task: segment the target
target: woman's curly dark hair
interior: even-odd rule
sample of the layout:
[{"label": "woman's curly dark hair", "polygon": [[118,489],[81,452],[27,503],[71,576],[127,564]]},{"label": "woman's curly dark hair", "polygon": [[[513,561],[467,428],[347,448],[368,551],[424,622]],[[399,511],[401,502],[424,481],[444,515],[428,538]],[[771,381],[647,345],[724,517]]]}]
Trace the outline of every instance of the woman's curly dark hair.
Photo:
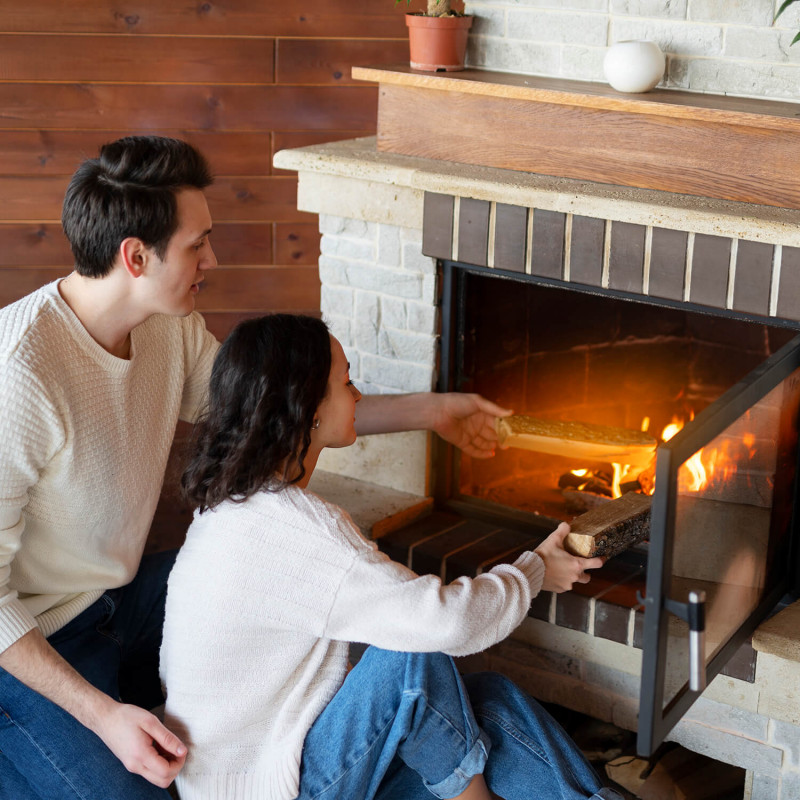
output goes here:
[{"label": "woman's curly dark hair", "polygon": [[285,314],[274,314],[241,322],[222,344],[213,365],[206,411],[195,427],[191,457],[181,481],[184,498],[201,512],[229,499],[240,501],[263,489],[278,490],[301,479],[305,474],[303,463],[311,441],[310,433],[316,411],[326,394],[331,364],[330,333],[322,321],[313,317]]}]

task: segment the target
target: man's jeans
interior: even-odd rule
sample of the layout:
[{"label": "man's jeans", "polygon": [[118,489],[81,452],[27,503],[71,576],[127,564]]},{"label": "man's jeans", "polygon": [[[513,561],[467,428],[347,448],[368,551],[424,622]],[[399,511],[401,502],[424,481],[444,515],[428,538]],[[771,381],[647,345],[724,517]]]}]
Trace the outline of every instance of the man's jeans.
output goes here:
[{"label": "man's jeans", "polygon": [[[0,800],[169,800],[169,793],[128,772],[99,738],[62,709],[26,687],[0,668]],[[49,639],[50,644],[91,683],[114,698],[151,708],[163,702],[158,676],[158,655],[163,624],[167,577],[174,561],[175,552],[146,556],[134,581],[121,589],[111,590]]]},{"label": "man's jeans", "polygon": [[303,751],[299,800],[431,800],[432,796],[449,799],[461,793],[475,774],[483,771],[490,789],[507,800],[622,800],[616,791],[605,788],[574,742],[542,707],[503,676],[491,672],[459,677],[453,660],[440,654],[403,654],[368,648],[337,694],[319,716],[306,737]]}]

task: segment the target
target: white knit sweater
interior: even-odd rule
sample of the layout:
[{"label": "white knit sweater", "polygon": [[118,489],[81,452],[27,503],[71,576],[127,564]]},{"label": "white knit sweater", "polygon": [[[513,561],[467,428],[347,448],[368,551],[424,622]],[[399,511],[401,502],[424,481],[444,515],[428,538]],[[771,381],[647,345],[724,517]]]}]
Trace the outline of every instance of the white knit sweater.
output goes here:
[{"label": "white knit sweater", "polygon": [[189,758],[176,783],[182,800],[286,800],[297,797],[302,746],[308,730],[341,685],[346,673],[348,642],[368,643],[386,649],[461,655],[477,652],[505,638],[524,618],[544,576],[544,564],[535,553],[526,553],[512,565],[501,565],[474,579],[461,578],[444,587],[436,576],[420,576],[388,558],[360,534],[346,513],[309,492],[292,486],[278,493],[261,492],[242,503],[227,501],[210,512],[196,515],[169,581],[160,673],[167,689],[166,722],[189,746]]},{"label": "white knit sweater", "polygon": [[132,331],[130,360],[113,357],[92,339],[52,283],[0,311],[0,652],[37,625],[47,637],[87,607],[107,589],[127,584],[136,573],[159,494],[177,420],[193,418],[205,395],[211,365],[218,345],[197,313],[182,319],[155,315]]}]

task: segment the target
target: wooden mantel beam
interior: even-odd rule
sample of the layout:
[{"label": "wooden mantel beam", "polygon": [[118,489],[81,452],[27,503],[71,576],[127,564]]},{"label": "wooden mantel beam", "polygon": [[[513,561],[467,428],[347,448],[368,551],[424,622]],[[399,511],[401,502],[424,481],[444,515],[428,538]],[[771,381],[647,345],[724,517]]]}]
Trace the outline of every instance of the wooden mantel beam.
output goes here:
[{"label": "wooden mantel beam", "polygon": [[474,70],[452,73],[421,73],[404,66],[353,68],[353,78],[379,82],[378,150],[403,154],[584,180],[790,208],[800,207],[800,104],[665,90],[625,95],[603,84]]}]

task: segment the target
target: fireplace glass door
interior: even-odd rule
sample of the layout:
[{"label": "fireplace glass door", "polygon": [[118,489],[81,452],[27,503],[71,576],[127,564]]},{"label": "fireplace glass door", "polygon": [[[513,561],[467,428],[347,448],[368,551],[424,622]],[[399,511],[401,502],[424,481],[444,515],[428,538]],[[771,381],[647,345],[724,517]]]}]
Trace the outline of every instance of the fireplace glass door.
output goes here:
[{"label": "fireplace glass door", "polygon": [[475,460],[450,450],[437,496],[441,505],[480,516],[498,514],[545,535],[561,521],[572,522],[583,513],[632,491],[651,496],[649,538],[616,558],[639,570],[636,587],[644,607],[643,657],[638,746],[642,755],[652,753],[685,711],[787,591],[794,588],[798,572],[794,514],[800,404],[800,340],[797,330],[735,315],[714,314],[680,303],[658,305],[595,289],[567,288],[563,283],[444,262],[442,388],[478,392],[517,413],[558,422],[577,422],[649,433],[655,443],[651,463],[633,465],[510,448],[487,460]]}]

